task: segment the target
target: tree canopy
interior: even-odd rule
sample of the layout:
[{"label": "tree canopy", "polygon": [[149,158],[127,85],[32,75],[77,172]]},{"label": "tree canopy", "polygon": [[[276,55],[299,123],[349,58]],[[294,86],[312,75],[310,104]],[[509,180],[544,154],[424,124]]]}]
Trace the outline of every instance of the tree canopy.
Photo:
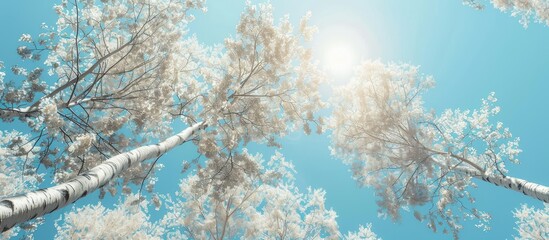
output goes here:
[{"label": "tree canopy", "polygon": [[[151,239],[380,239],[373,230],[376,226],[366,222],[346,233],[341,229],[325,189],[313,187],[303,188],[296,182],[297,172],[293,163],[308,159],[286,160],[284,138],[293,134],[316,134],[330,139],[332,146],[310,146],[329,148],[333,157],[348,165],[350,174],[360,187],[372,188],[377,198],[378,215],[400,221],[408,212],[434,232],[450,233],[456,240],[464,226],[463,220],[474,219],[477,227],[487,231],[492,217],[474,202],[478,182],[490,183],[492,188],[509,189],[541,202],[549,203],[549,187],[514,176],[508,165],[519,164],[519,139],[497,119],[501,110],[495,92],[488,92],[477,109],[449,108],[440,112],[427,106],[425,95],[435,84],[434,77],[422,74],[418,65],[367,60],[356,66],[355,75],[339,83],[319,65],[312,40],[316,32],[324,30],[310,25],[312,15],[309,11],[298,21],[287,14],[278,19],[270,3],[246,4],[233,33],[218,44],[207,45],[192,30],[195,15],[208,14],[205,0],[139,0],[62,0],[53,7],[58,20],[54,25],[42,24],[40,33],[21,34],[16,52],[21,62],[0,63],[0,224],[2,238],[31,237],[44,221],[43,215],[65,211],[55,223],[56,238]],[[547,209],[523,205],[515,211],[517,238],[548,238]],[[495,8],[518,17],[524,28],[532,21],[549,26],[549,8],[544,1],[490,1]],[[161,193],[156,189],[163,165],[159,160],[182,144],[196,150],[165,160],[182,164],[177,192]],[[95,198],[94,204],[62,209],[83,198]],[[463,0],[465,4],[481,10],[485,7],[483,1]],[[255,153],[254,146],[270,148],[273,154]],[[118,200],[114,205],[105,200],[107,193]]]}]

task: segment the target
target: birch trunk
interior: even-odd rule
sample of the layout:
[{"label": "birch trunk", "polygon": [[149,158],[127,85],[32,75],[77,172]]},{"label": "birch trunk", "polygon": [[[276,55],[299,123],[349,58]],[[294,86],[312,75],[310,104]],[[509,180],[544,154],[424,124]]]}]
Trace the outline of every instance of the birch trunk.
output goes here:
[{"label": "birch trunk", "polygon": [[[456,159],[472,167],[473,168],[463,167],[452,167],[453,170],[462,172],[466,174],[486,182],[488,182],[500,187],[504,187],[524,194],[525,195],[535,198],[546,203],[549,203],[549,187],[518,178],[508,176],[491,174],[485,174],[480,167],[466,158],[456,155],[452,153],[449,153],[427,149],[430,151],[437,154],[447,154]],[[444,163],[438,161],[432,158],[431,159],[434,163],[442,167],[447,168],[448,166]]]},{"label": "birch trunk", "polygon": [[173,136],[168,138],[162,142],[154,145],[143,146],[127,152],[111,157],[101,164],[87,171],[64,183],[45,189],[41,189],[27,193],[11,197],[0,199],[0,228],[1,232],[5,232],[15,225],[52,212],[67,205],[72,203],[103,186],[116,177],[133,164],[157,157],[165,153],[189,139],[197,130],[205,128],[205,124],[202,122],[194,125]]},{"label": "birch trunk", "polygon": [[524,194],[525,195],[535,198],[546,203],[549,203],[549,187],[535,183],[523,179],[507,176],[490,174],[492,175],[481,174],[477,171],[463,168],[456,168],[456,170],[467,173],[469,175],[476,178],[493,184],[500,187],[504,187]]}]

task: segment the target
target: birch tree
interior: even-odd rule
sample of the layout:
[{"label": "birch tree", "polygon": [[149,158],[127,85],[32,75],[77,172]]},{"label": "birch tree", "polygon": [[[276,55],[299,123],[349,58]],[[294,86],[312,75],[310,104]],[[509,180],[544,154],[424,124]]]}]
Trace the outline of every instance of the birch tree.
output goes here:
[{"label": "birch tree", "polygon": [[[27,175],[37,174],[42,166],[53,175],[54,183],[59,183],[84,173],[107,158],[143,143],[149,135],[161,133],[167,131],[166,124],[172,117],[170,111],[174,95],[169,90],[180,82],[173,71],[186,71],[188,62],[182,56],[185,42],[181,39],[186,23],[191,18],[186,13],[189,7],[200,6],[201,2],[143,1],[104,2],[84,1],[63,1],[54,8],[59,17],[55,27],[43,26],[44,32],[35,38],[25,33],[19,40],[26,44],[16,49],[22,59],[38,66],[30,71],[15,64],[11,69],[11,76],[3,74],[8,81],[2,81],[0,118],[5,122],[20,121],[27,124],[34,135],[30,144],[40,148],[39,153],[26,161],[22,167]],[[3,220],[17,211],[27,213],[28,206],[17,208],[22,202],[2,199],[0,218],[2,232],[15,223]],[[122,184],[140,183],[151,164],[136,161],[133,169],[122,173]],[[66,200],[85,195],[88,189],[82,189],[77,192],[59,189],[47,205],[50,211],[60,204],[51,204],[60,199]],[[115,193],[118,182],[112,182],[101,189]],[[136,133],[132,140],[126,135],[129,130]],[[37,62],[42,60],[42,55],[46,55],[44,67]],[[27,218],[38,215],[29,211]],[[48,72],[48,77],[43,76],[42,72]]]},{"label": "birch tree", "polygon": [[[211,47],[201,46],[195,37],[185,37],[186,25],[193,17],[186,12],[192,8],[203,8],[202,1],[130,0],[121,1],[64,1],[54,8],[60,17],[55,27],[44,26],[45,32],[36,39],[29,35],[23,35],[20,39],[28,44],[17,49],[23,59],[39,60],[44,52],[48,55],[45,63],[53,81],[42,79],[42,67],[31,71],[16,66],[12,67],[13,77],[24,78],[21,84],[14,80],[3,83],[0,116],[4,122],[24,121],[35,134],[32,144],[40,147],[40,153],[31,161],[26,162],[24,168],[34,169],[34,175],[41,165],[52,170],[56,186],[22,195],[0,199],[0,230],[5,231],[15,224],[43,215],[73,202],[99,188],[103,196],[107,190],[114,196],[121,185],[124,193],[130,193],[130,184],[145,185],[151,190],[154,183],[154,162],[143,162],[158,157],[183,142],[195,142],[202,156],[218,161],[230,159],[234,150],[252,141],[278,146],[276,138],[283,136],[287,131],[302,128],[308,133],[312,125],[321,133],[322,119],[316,118],[314,113],[323,105],[316,91],[321,79],[310,59],[312,53],[300,45],[311,38],[314,28],[308,27],[306,15],[296,32],[285,17],[275,24],[270,5],[248,6],[241,18],[235,37],[226,39],[223,45]],[[167,139],[176,123],[189,127]],[[155,139],[164,139],[155,145],[146,145]]]},{"label": "birch tree", "polygon": [[468,189],[476,186],[473,178],[521,193],[544,202],[549,202],[549,188],[535,183],[509,176],[504,165],[518,163],[517,155],[522,151],[518,148],[518,138],[513,138],[510,131],[494,119],[499,111],[494,93],[490,93],[486,99],[482,99],[481,108],[473,110],[447,109],[439,115],[432,111],[427,111],[423,105],[422,95],[435,84],[433,78],[419,74],[418,67],[403,64],[384,64],[377,61],[364,63],[359,67],[356,77],[345,86],[335,90],[333,101],[333,115],[330,121],[330,126],[333,130],[332,137],[332,153],[350,165],[353,177],[362,186],[370,186],[375,189],[381,214],[399,220],[402,208],[417,207],[414,216],[420,221],[424,220],[433,231],[442,228],[442,232],[452,232],[456,239],[461,228],[459,221],[463,218],[475,218],[479,220],[479,227],[487,228],[486,222],[490,219],[489,215],[470,206],[475,201]]},{"label": "birch tree", "polygon": [[167,194],[152,201],[157,208],[163,208],[167,210],[163,218],[156,222],[149,221],[147,201],[130,195],[125,202],[112,209],[107,209],[100,204],[84,206],[64,215],[56,224],[58,232],[56,238],[63,239],[86,238],[104,238],[113,239],[131,236],[136,239],[337,239],[343,237],[347,239],[379,239],[371,230],[371,225],[361,226],[358,233],[351,232],[344,236],[339,233],[335,212],[325,207],[325,192],[320,189],[309,189],[303,194],[294,184],[292,179],[295,172],[293,165],[277,152],[266,162],[260,154],[252,155],[245,148],[241,153],[234,155],[230,172],[225,166],[210,162],[203,168],[194,172],[180,182],[180,191],[174,194]]},{"label": "birch tree", "polygon": [[[202,2],[153,1],[103,1],[99,3],[92,1],[63,1],[54,7],[58,17],[55,27],[43,26],[44,32],[34,37],[24,33],[20,40],[24,45],[16,49],[23,60],[30,62],[38,67],[30,70],[14,65],[10,80],[2,84],[2,94],[0,116],[5,123],[16,119],[27,124],[30,129],[35,132],[35,144],[43,148],[42,154],[33,162],[29,162],[30,167],[41,166],[53,169],[55,182],[62,182],[96,165],[106,158],[141,144],[151,136],[161,136],[169,132],[168,124],[174,120],[174,105],[185,103],[174,101],[173,89],[190,77],[190,69],[194,67],[192,62],[187,60],[192,49],[186,46],[188,40],[183,39],[186,24],[193,18],[186,12],[193,6],[201,7]],[[137,174],[128,172],[127,181]],[[132,132],[132,134],[124,133],[121,129]],[[50,76],[43,76],[45,71]]]}]

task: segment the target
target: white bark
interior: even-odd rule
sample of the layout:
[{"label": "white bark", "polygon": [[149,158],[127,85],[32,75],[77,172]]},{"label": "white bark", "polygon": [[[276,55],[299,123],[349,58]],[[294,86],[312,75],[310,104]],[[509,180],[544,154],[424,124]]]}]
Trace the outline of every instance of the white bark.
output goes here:
[{"label": "white bark", "polygon": [[476,178],[493,184],[497,186],[503,187],[522,193],[525,195],[535,198],[549,204],[549,187],[518,178],[508,176],[489,174],[491,175],[482,174],[475,170],[471,170],[464,168],[456,168],[455,170],[467,173],[469,175]]},{"label": "white bark", "polygon": [[11,119],[17,117],[31,117],[35,116],[39,113],[37,110],[31,111],[29,107],[25,107],[25,108],[2,109],[0,109],[0,119]]},{"label": "white bark", "polygon": [[[549,187],[518,178],[508,176],[492,174],[486,174],[482,172],[480,167],[467,159],[450,153],[450,157],[451,156],[459,160],[468,164],[475,168],[461,167],[453,167],[452,170],[459,171],[483,181],[488,182],[500,187],[504,187],[524,194],[525,195],[535,198],[549,204]],[[436,164],[443,167],[447,167],[446,164],[436,160],[434,158],[430,159]],[[448,154],[443,152],[431,150],[430,151],[440,154]]]},{"label": "white bark", "polygon": [[506,176],[493,175],[489,176],[475,176],[487,182],[489,182],[497,186],[502,186],[524,194],[542,201],[549,204],[549,187],[527,181],[523,179],[512,177]]},{"label": "white bark", "polygon": [[41,189],[24,194],[16,196],[0,199],[0,230],[3,232],[18,224],[54,211],[76,201],[89,193],[94,191],[103,186],[133,164],[162,155],[177,146],[189,139],[197,130],[205,128],[205,124],[201,122],[189,127],[178,134],[171,137],[157,144],[153,145],[143,146],[127,152],[111,157],[101,164],[87,171],[64,183],[45,189]]}]

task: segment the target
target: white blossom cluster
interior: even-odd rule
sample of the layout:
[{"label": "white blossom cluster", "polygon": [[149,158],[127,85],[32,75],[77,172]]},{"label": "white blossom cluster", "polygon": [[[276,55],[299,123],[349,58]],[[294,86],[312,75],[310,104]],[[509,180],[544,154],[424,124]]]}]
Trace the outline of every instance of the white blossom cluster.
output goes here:
[{"label": "white blossom cluster", "polygon": [[367,227],[361,226],[363,225],[359,226],[358,232],[349,232],[346,236],[345,234],[345,239],[352,240],[381,240],[371,229],[371,224],[369,224],[365,226]]},{"label": "white blossom cluster", "polygon": [[[512,16],[521,18],[518,21],[526,28],[532,20],[544,24],[549,25],[549,2],[545,0],[490,0],[491,4],[496,8],[503,12],[510,12]],[[483,1],[475,0],[463,0],[463,3],[471,6],[478,9],[483,9],[484,7]]]},{"label": "white blossom cluster", "polygon": [[95,136],[94,134],[85,134],[77,136],[76,135],[76,140],[69,146],[67,150],[70,154],[74,156],[78,156],[83,154],[91,148],[93,143],[96,141]]},{"label": "white blossom cluster", "polygon": [[106,208],[100,203],[93,205],[87,205],[80,208],[76,208],[72,211],[65,214],[55,222],[55,226],[57,230],[56,239],[138,239],[142,240],[149,239],[163,239],[162,236],[164,229],[161,225],[150,223],[147,207],[148,203],[146,200],[140,200],[136,195],[130,195],[125,198],[124,202],[120,203],[113,209]]},{"label": "white blossom cluster", "polygon": [[[25,164],[28,161],[32,162],[36,158],[40,148],[32,145],[29,141],[28,136],[14,130],[12,131],[4,131],[0,130],[0,197],[11,196],[23,193],[36,187],[41,180],[42,176],[41,174],[29,174]],[[0,233],[0,237],[4,239],[17,236],[20,233],[22,229],[26,230],[25,234],[31,234],[40,222],[38,221],[34,221],[12,229],[6,232]],[[32,237],[32,235],[28,235],[27,236]]]},{"label": "white blossom cluster", "polygon": [[514,238],[518,240],[521,239],[536,240],[549,239],[549,204],[544,204],[544,207],[537,209],[537,208],[528,206],[524,204],[520,209],[517,209],[513,212],[514,216],[517,220],[516,222],[517,226],[516,230],[517,230],[519,235]]},{"label": "white blossom cluster", "polygon": [[60,128],[65,124],[63,120],[59,115],[58,112],[57,104],[51,99],[47,99],[43,101],[42,101],[40,105],[40,110],[42,113],[43,118],[43,122],[45,125],[47,129],[49,134],[54,135],[58,133]]},{"label": "white blossom cluster", "polygon": [[24,42],[30,42],[28,43],[32,42],[32,38],[30,34],[22,34],[22,35],[19,39],[19,41]]},{"label": "white blossom cluster", "polygon": [[[168,209],[168,213],[162,221],[164,226],[174,231],[175,236],[185,236],[190,239],[203,239],[207,238],[224,239],[244,238],[249,239],[337,239],[339,234],[335,212],[326,208],[324,204],[325,199],[323,190],[308,189],[306,194],[300,193],[291,180],[293,170],[293,166],[289,163],[278,153],[271,157],[265,169],[262,163],[261,155],[251,155],[244,149],[243,153],[233,157],[231,164],[223,167],[231,169],[230,176],[217,176],[221,170],[216,166],[210,165],[182,181],[175,201],[168,197],[165,204]],[[236,181],[224,179],[238,177]],[[226,185],[227,180],[234,184]]]}]

